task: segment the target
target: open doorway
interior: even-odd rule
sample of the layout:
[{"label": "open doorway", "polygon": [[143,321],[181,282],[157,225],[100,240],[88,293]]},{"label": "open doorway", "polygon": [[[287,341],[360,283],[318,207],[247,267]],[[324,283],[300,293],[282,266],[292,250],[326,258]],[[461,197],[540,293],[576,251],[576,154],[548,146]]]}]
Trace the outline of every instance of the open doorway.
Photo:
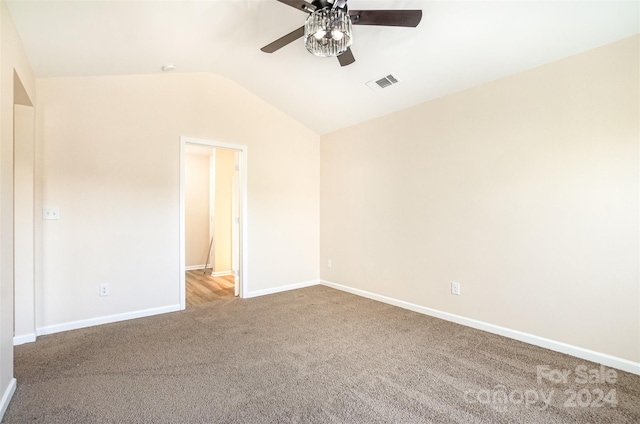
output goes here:
[{"label": "open doorway", "polygon": [[14,335],[13,339],[14,345],[35,341],[36,337],[35,304],[35,154],[34,109],[30,99],[16,72],[14,70],[14,112],[13,181],[14,213],[13,217],[14,225]]},{"label": "open doorway", "polygon": [[181,137],[181,207],[180,232],[181,248],[180,285],[181,307],[184,308],[223,299],[232,299],[243,295],[246,284],[243,269],[244,250],[245,246],[242,228],[245,200],[244,184],[246,147],[217,143],[205,140]]},{"label": "open doorway", "polygon": [[233,206],[237,203],[238,194],[234,183],[239,152],[231,150],[199,145],[187,144],[185,148],[185,253],[186,307],[223,299],[231,299],[238,295],[235,289],[235,272],[237,268],[232,260],[236,255],[234,251],[237,245],[234,241],[234,217],[237,213]]}]

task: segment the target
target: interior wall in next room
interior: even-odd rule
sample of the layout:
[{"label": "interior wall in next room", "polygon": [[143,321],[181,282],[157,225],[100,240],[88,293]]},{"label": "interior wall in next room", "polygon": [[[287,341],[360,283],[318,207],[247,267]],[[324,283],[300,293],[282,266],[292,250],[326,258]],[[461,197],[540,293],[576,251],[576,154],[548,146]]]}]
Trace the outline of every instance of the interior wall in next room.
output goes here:
[{"label": "interior wall in next room", "polygon": [[210,165],[212,149],[205,149],[206,153],[186,153],[185,158],[185,263],[187,268],[202,267],[207,263],[211,264],[211,258],[207,259],[210,241]]},{"label": "interior wall in next room", "polygon": [[226,274],[231,274],[232,268],[232,195],[233,179],[235,171],[235,154],[233,150],[220,149],[216,149],[215,158],[215,195],[214,230],[215,240],[214,271],[217,275]]},{"label": "interior wall in next room", "polygon": [[15,240],[14,247],[15,251],[14,266],[15,270],[14,279],[14,301],[15,313],[14,336],[17,343],[34,340],[36,331],[35,324],[35,225],[35,176],[34,172],[35,164],[34,113],[33,107],[16,104],[14,108],[14,204],[15,211],[14,222]]}]

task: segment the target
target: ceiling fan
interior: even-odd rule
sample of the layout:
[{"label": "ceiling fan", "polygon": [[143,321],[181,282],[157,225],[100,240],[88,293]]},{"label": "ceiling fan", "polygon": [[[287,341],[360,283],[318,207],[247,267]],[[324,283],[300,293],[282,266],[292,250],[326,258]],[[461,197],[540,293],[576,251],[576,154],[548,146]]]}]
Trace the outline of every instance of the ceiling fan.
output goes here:
[{"label": "ceiling fan", "polygon": [[301,27],[265,46],[261,50],[267,53],[272,53],[304,36],[305,45],[308,51],[317,56],[326,57],[337,57],[341,66],[352,64],[355,60],[350,47],[353,41],[352,32],[352,25],[367,25],[386,26],[415,27],[420,23],[422,16],[422,10],[369,10],[353,11],[348,9],[347,0],[314,0],[310,3],[304,0],[277,0],[283,3],[309,14],[304,26]]}]

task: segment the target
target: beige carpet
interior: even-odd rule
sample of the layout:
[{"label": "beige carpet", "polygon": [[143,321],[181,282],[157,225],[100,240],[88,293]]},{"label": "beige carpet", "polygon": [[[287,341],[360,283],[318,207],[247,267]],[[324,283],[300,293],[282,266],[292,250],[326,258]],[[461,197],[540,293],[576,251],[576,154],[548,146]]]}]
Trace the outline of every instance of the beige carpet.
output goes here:
[{"label": "beige carpet", "polygon": [[[19,385],[3,421],[9,423],[309,423],[423,423],[427,422],[502,423],[526,422],[533,423],[640,423],[640,377],[619,371],[609,374],[609,382],[583,383],[575,370],[600,372],[596,364],[319,286],[246,300],[223,300],[170,314],[39,337],[37,342],[15,348],[15,373]],[[566,383],[548,381],[564,369],[571,371]],[[548,366],[541,371],[541,381],[537,381],[537,366]]]}]

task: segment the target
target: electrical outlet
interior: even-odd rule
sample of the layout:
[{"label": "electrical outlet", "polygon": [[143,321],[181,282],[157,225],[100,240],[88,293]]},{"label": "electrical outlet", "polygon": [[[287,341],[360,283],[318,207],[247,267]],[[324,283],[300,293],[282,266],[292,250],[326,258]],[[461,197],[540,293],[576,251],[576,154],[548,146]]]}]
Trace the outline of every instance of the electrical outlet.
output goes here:
[{"label": "electrical outlet", "polygon": [[327,267],[330,268],[332,268],[332,261],[330,258],[327,263]]},{"label": "electrical outlet", "polygon": [[110,292],[110,289],[109,284],[101,284],[99,287],[99,294],[101,297],[105,296],[109,296]]},{"label": "electrical outlet", "polygon": [[460,284],[461,283],[453,282],[451,284],[451,294],[456,295],[460,295]]}]

